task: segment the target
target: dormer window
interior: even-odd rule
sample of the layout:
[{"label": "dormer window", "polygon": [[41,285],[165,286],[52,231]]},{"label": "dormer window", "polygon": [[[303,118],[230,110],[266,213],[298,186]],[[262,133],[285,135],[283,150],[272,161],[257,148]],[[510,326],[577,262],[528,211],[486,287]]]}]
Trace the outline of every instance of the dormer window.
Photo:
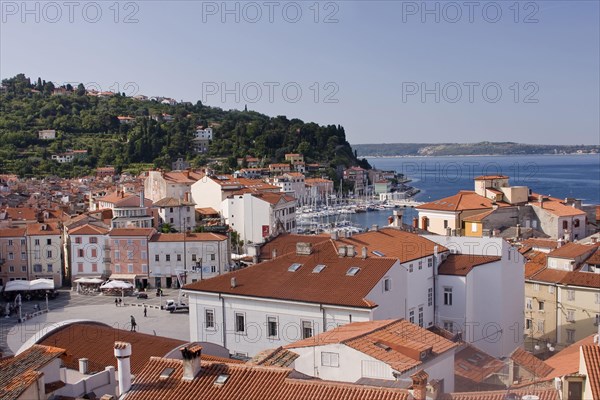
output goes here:
[{"label": "dormer window", "polygon": [[215,379],[214,383],[218,385],[224,385],[229,378],[229,375],[227,374],[221,374]]},{"label": "dormer window", "polygon": [[360,268],[358,267],[353,267],[349,268],[346,274],[348,276],[355,276],[360,270]]}]

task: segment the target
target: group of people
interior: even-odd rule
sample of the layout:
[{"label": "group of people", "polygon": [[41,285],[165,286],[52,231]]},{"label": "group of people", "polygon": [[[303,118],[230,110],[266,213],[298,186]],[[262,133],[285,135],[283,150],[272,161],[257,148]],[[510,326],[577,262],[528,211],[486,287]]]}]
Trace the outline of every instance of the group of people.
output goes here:
[{"label": "group of people", "polygon": [[120,298],[115,298],[115,306],[121,306],[122,304],[122,299]]}]

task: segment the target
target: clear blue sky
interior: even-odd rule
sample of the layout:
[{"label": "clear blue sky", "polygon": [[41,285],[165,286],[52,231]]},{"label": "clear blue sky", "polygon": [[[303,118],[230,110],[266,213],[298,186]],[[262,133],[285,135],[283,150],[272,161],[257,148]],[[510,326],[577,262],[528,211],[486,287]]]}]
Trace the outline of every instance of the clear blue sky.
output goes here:
[{"label": "clear blue sky", "polygon": [[[529,143],[576,144],[599,144],[600,127],[600,62],[599,1],[584,1],[490,2],[476,2],[471,10],[464,2],[404,2],[400,1],[280,2],[226,2],[232,13],[226,15],[223,2],[165,1],[120,2],[116,8],[113,1],[81,2],[71,11],[58,0],[59,10],[48,2],[28,3],[29,13],[17,2],[3,1],[0,37],[0,74],[3,79],[22,72],[36,80],[38,76],[56,83],[71,82],[95,83],[105,91],[118,85],[126,92],[125,83],[134,82],[138,93],[150,96],[161,95],[225,108],[250,109],[272,115],[285,115],[323,124],[343,124],[350,143],[511,141]],[[294,103],[298,87],[303,93]]]}]

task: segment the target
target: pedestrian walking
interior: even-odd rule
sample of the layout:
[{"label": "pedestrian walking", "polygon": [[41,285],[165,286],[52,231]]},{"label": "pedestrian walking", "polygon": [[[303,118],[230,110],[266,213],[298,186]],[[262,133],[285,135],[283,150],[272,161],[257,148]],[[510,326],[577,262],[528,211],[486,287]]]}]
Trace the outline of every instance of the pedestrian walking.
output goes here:
[{"label": "pedestrian walking", "polygon": [[115,299],[115,306],[118,307],[119,300],[116,298]]},{"label": "pedestrian walking", "polygon": [[119,306],[123,305],[122,304],[122,299],[120,298],[119,297],[118,302]]},{"label": "pedestrian walking", "polygon": [[137,326],[135,318],[132,316],[130,316],[131,322],[131,331],[136,332],[136,326]]},{"label": "pedestrian walking", "polygon": [[147,308],[148,307],[144,306],[144,312],[143,310],[144,317],[147,317]]}]

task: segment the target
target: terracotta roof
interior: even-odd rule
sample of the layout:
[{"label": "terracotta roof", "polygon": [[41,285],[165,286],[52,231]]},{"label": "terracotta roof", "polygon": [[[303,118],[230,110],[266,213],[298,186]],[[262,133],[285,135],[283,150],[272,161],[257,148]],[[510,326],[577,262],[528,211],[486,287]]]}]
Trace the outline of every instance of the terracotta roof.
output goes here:
[{"label": "terracotta roof", "polygon": [[525,369],[533,375],[537,377],[542,376],[546,376],[554,369],[543,361],[536,357],[531,353],[526,351],[520,347],[515,349],[511,355],[511,359],[517,364],[521,367]]},{"label": "terracotta roof", "polygon": [[59,235],[63,232],[58,228],[58,223],[54,222],[50,222],[48,223],[35,223],[27,225],[27,235],[30,236],[58,235]]},{"label": "terracotta roof", "polygon": [[560,400],[558,391],[552,388],[539,389],[504,390],[496,391],[468,392],[460,393],[449,393],[441,395],[437,400],[505,400],[510,398],[509,395],[513,394],[517,395],[519,399],[526,395],[532,395],[537,396],[539,400]]},{"label": "terracotta roof", "polygon": [[353,323],[342,326],[310,338],[286,345],[285,348],[289,349],[318,346],[330,344],[343,344],[387,364],[395,370],[402,373],[420,365],[429,358],[420,358],[423,352],[431,351],[433,356],[439,355],[457,346],[457,344],[408,321],[402,320],[388,320]]},{"label": "terracotta roof", "polygon": [[455,375],[464,379],[463,385],[466,386],[470,384],[474,386],[484,381],[493,374],[501,371],[504,367],[504,363],[488,354],[469,344],[465,344],[463,349],[455,353],[454,362],[454,371]]},{"label": "terracotta roof", "polygon": [[211,207],[200,207],[195,209],[197,213],[204,215],[218,215],[219,213],[218,211]]},{"label": "terracotta roof", "polygon": [[153,207],[173,207],[190,206],[194,206],[195,204],[194,202],[182,200],[183,199],[178,199],[170,197],[167,197],[160,200],[159,200],[153,204]]},{"label": "terracotta roof", "polygon": [[444,262],[439,266],[438,273],[441,275],[450,275],[465,276],[474,268],[478,266],[495,262],[501,260],[501,257],[495,256],[487,256],[464,254],[450,254]]},{"label": "terracotta roof", "polygon": [[[493,201],[472,191],[460,191],[460,192],[452,196],[444,198],[418,206],[417,209],[428,210],[450,211],[473,210],[480,210],[492,209]],[[505,204],[501,203],[498,203],[499,206]]]},{"label": "terracotta roof", "polygon": [[[298,255],[294,253],[223,275],[186,285],[185,290],[215,293],[224,293],[251,297],[270,298],[294,301],[366,308],[372,308],[377,305],[365,298],[375,286],[388,272],[396,260],[389,258],[379,258],[339,257],[333,241],[328,241],[313,246],[312,255]],[[320,273],[313,273],[314,266],[324,263],[327,267]],[[360,271],[355,276],[347,276],[350,267],[360,267]],[[291,272],[287,270],[294,262],[303,265],[297,271]],[[232,288],[230,282],[235,277],[237,286]]]},{"label": "terracotta roof", "polygon": [[463,221],[473,222],[477,222],[481,221],[486,217],[493,213],[495,210],[491,209],[493,210],[486,211],[482,213],[477,214],[466,217],[463,217]]},{"label": "terracotta roof", "polygon": [[37,370],[64,353],[64,349],[48,346],[33,345],[32,347],[16,356],[4,359],[0,361],[0,398],[7,400],[19,399],[25,390],[35,382],[42,374]]},{"label": "terracotta roof", "polygon": [[227,190],[227,186],[233,186],[238,188],[246,187],[257,190],[277,190],[281,189],[277,186],[269,184],[261,180],[257,179],[253,179],[240,177],[236,178],[232,175],[220,175],[218,176],[211,176],[210,179],[214,182],[222,186],[226,186],[224,190]]},{"label": "terracotta roof", "polygon": [[553,200],[548,200],[541,203],[537,202],[530,202],[529,204],[533,206],[541,208],[559,217],[567,216],[571,216],[586,215],[585,212],[572,206],[566,205],[559,201]]},{"label": "terracotta roof", "polygon": [[[187,233],[185,236],[185,242],[210,241],[223,241],[227,240],[227,236],[221,234],[206,232],[200,233]],[[184,233],[155,233],[150,240],[152,242],[184,242]]]},{"label": "terracotta roof", "polygon": [[107,234],[110,230],[93,225],[88,224],[81,226],[69,232],[70,235],[103,235]]},{"label": "terracotta roof", "polygon": [[528,260],[525,265],[525,278],[528,279],[533,277],[537,273],[546,268],[547,263],[547,259],[546,254],[542,252],[531,251],[524,255]]},{"label": "terracotta roof", "polygon": [[166,172],[163,176],[165,180],[180,183],[192,184],[201,179],[206,175],[202,172],[188,171],[172,171],[170,172]]},{"label": "terracotta roof", "polygon": [[280,256],[290,253],[296,252],[296,243],[302,242],[315,244],[330,240],[330,235],[300,235],[285,233],[276,237],[262,246],[260,250],[260,260],[263,261],[272,259],[272,254],[273,250],[276,250],[277,255]]},{"label": "terracotta roof", "polygon": [[582,271],[583,266],[579,266],[576,270],[572,271],[568,271],[567,273],[560,282],[561,284],[566,285],[587,287],[600,289],[600,274],[594,272],[590,272]]},{"label": "terracotta roof", "polygon": [[584,245],[572,242],[569,242],[554,250],[548,253],[548,257],[562,258],[569,259],[574,259],[578,257],[582,256],[595,250],[596,246]]},{"label": "terracotta roof", "polygon": [[6,238],[15,237],[21,237],[25,236],[26,228],[6,228],[4,229],[0,229],[0,237],[8,237]]},{"label": "terracotta roof", "polygon": [[140,236],[149,237],[155,232],[155,228],[114,228],[110,231],[109,236],[113,237],[122,236]]},{"label": "terracotta roof", "polygon": [[280,347],[275,349],[268,349],[260,352],[250,360],[248,362],[249,364],[266,366],[287,367],[291,366],[295,360],[299,357],[299,355],[289,350]]},{"label": "terracotta roof", "polygon": [[378,251],[386,257],[398,259],[402,263],[433,255],[435,247],[438,246],[438,252],[448,251],[445,247],[416,234],[403,231],[391,228],[385,228],[374,231],[370,231],[354,235],[349,238],[341,238],[335,243],[338,247],[341,245],[354,245],[358,255],[361,255],[362,247],[367,247],[368,257],[378,257],[372,251]]},{"label": "terracotta roof", "polygon": [[520,242],[525,246],[529,246],[533,248],[537,248],[550,249],[552,250],[557,248],[558,244],[556,240],[552,239],[547,239],[531,238]]},{"label": "terracotta roof", "polygon": [[585,345],[592,345],[594,335],[589,336],[572,344],[546,360],[544,362],[554,369],[544,378],[545,380],[552,379],[555,377],[559,377],[570,374],[578,373],[580,364],[580,348]]},{"label": "terracotta roof", "polygon": [[252,195],[263,200],[273,205],[277,205],[280,201],[287,202],[291,202],[296,200],[294,197],[288,194],[284,193],[264,192],[256,193]]},{"label": "terracotta roof", "polygon": [[587,371],[587,378],[590,383],[592,393],[592,398],[596,399],[600,399],[600,346],[596,345],[586,345],[581,347],[582,352],[584,360],[586,365]]},{"label": "terracotta roof", "polygon": [[8,215],[9,219],[16,221],[37,221],[37,211],[32,208],[12,208],[10,207],[5,209],[5,210]]},{"label": "terracotta roof", "polygon": [[588,258],[587,258],[585,262],[589,264],[598,265],[600,265],[600,247],[598,247],[596,251]]},{"label": "terracotta roof", "polygon": [[[152,357],[138,376],[127,396],[127,400],[151,400],[160,399],[197,400],[200,393],[204,399],[219,400],[263,400],[267,399],[282,400],[322,400],[326,399],[345,400],[409,400],[409,394],[406,390],[371,387],[315,380],[299,380],[288,378],[291,370],[282,368],[256,366],[252,365],[205,362],[201,362],[201,370],[193,381],[182,381],[183,371],[182,361]],[[165,368],[174,369],[169,378],[158,378]],[[227,380],[222,384],[215,383],[216,378],[222,374],[228,375]]]}]

